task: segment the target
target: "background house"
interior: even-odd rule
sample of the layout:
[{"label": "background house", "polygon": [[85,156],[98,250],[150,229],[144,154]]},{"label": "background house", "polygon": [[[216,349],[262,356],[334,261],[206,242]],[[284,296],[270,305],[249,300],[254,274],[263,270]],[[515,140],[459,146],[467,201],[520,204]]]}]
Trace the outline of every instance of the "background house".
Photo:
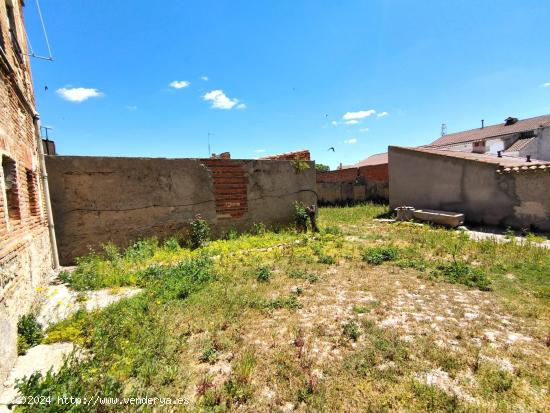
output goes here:
[{"label": "background house", "polygon": [[529,154],[533,159],[550,160],[550,115],[545,115],[522,120],[511,117],[507,118],[503,123],[489,126],[482,125],[480,128],[444,135],[425,147],[432,148],[437,148],[454,151],[480,153],[496,154],[500,151],[502,155],[509,156],[525,157]]}]

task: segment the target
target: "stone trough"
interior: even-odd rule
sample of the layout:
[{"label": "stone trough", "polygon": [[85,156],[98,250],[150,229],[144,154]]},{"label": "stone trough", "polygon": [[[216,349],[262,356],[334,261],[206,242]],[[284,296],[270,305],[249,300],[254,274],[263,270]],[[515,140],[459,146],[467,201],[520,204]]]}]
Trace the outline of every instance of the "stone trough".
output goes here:
[{"label": "stone trough", "polygon": [[452,227],[457,227],[463,224],[465,218],[464,214],[455,212],[451,212],[435,210],[423,209],[415,209],[413,212],[413,217],[418,220],[432,222],[432,223]]},{"label": "stone trough", "polygon": [[464,223],[465,217],[462,213],[444,211],[427,209],[416,209],[410,206],[402,206],[396,208],[397,218],[398,221],[408,221],[414,218],[415,220],[431,222],[435,224],[453,227],[458,227]]}]

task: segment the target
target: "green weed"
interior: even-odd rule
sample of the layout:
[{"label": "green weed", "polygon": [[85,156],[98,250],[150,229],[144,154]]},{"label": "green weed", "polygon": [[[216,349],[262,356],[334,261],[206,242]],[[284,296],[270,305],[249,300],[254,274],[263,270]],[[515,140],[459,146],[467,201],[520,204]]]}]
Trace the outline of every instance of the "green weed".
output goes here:
[{"label": "green weed", "polygon": [[209,225],[207,221],[199,214],[191,221],[190,240],[190,244],[191,248],[195,249],[205,245],[210,239],[211,234]]},{"label": "green weed", "polygon": [[432,273],[432,277],[438,279],[455,284],[462,284],[471,287],[477,288],[484,291],[490,290],[490,281],[481,269],[472,266],[462,261],[454,261],[438,265],[436,271]]},{"label": "green weed", "polygon": [[18,339],[18,354],[25,354],[29,348],[38,345],[41,341],[43,337],[42,328],[41,324],[37,322],[35,315],[31,314],[27,314],[22,316],[19,320],[17,325]]},{"label": "green weed", "polygon": [[373,265],[379,265],[387,261],[393,261],[398,255],[398,249],[394,247],[390,246],[388,247],[373,247],[367,248],[362,251],[362,259],[363,261]]},{"label": "green weed", "polygon": [[256,279],[260,282],[269,282],[271,278],[272,273],[270,267],[265,265],[263,266],[262,266],[258,269]]}]

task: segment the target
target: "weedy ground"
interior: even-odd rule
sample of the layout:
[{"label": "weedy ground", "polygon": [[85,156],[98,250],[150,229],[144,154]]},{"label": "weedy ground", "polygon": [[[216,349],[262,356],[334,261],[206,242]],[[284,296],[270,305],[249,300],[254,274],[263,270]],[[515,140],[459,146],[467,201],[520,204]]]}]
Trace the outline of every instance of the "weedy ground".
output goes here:
[{"label": "weedy ground", "polygon": [[[69,360],[58,374],[31,377],[18,385],[24,395],[123,396],[153,396],[186,397],[189,401],[186,411],[287,411],[312,412],[359,411],[550,411],[550,251],[529,244],[476,242],[457,231],[410,223],[394,223],[375,220],[388,212],[386,207],[368,204],[354,207],[320,209],[321,234],[260,231],[254,235],[230,233],[229,239],[215,241],[194,250],[183,248],[173,239],[161,244],[153,240],[140,241],[122,253],[111,245],[80,260],[76,271],[61,277],[78,290],[135,285],[143,288],[143,293],[96,312],[81,312],[47,330],[44,341],[73,341],[86,350],[86,356]],[[101,406],[101,411],[135,410],[135,406]],[[18,408],[32,412],[31,405]]]}]

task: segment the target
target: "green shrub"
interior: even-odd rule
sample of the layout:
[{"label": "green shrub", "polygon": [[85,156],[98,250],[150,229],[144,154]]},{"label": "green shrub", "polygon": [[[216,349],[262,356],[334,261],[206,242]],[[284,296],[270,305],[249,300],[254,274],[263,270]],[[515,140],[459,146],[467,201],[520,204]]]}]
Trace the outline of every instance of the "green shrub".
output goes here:
[{"label": "green shrub", "polygon": [[239,236],[239,232],[238,234],[237,230],[232,228],[225,232],[222,238],[225,240],[234,240],[238,238]]},{"label": "green shrub", "polygon": [[163,242],[163,247],[165,250],[174,252],[179,250],[181,248],[178,239],[175,237],[171,237],[167,239]]},{"label": "green shrub", "polygon": [[326,172],[330,171],[330,166],[324,164],[318,163],[316,163],[315,167],[317,172]]},{"label": "green shrub", "polygon": [[438,265],[436,269],[432,274],[432,278],[441,279],[447,282],[455,284],[462,284],[470,287],[474,287],[484,291],[490,290],[490,281],[483,271],[480,269],[472,266],[465,262],[452,260],[452,262]]},{"label": "green shrub", "polygon": [[158,247],[158,240],[153,238],[151,239],[145,239],[136,241],[127,248],[124,253],[124,258],[130,261],[139,261],[144,260],[153,256],[155,251]]},{"label": "green shrub", "polygon": [[213,269],[213,264],[210,258],[205,255],[201,254],[181,262],[174,266],[167,266],[153,265],[142,271],[139,275],[139,284],[155,291],[158,296],[167,299],[185,299],[191,294],[198,291],[214,278]]},{"label": "green shrub", "polygon": [[322,233],[325,234],[338,235],[342,235],[343,233],[339,226],[328,226],[324,228],[323,227]]},{"label": "green shrub", "polygon": [[89,320],[89,315],[86,311],[80,310],[72,316],[52,326],[47,329],[45,338],[43,340],[44,343],[48,344],[56,342],[65,342],[69,341],[82,346],[85,344],[85,337],[88,327],[87,323]]},{"label": "green shrub", "polygon": [[31,314],[28,314],[21,317],[18,322],[17,326],[18,336],[18,351],[21,354],[25,354],[27,350],[31,347],[38,345],[41,341],[43,337],[42,326],[36,319],[35,315]]},{"label": "green shrub", "polygon": [[330,265],[335,264],[336,261],[335,258],[329,255],[322,253],[321,252],[318,256],[318,262],[324,264]]},{"label": "green shrub", "polygon": [[367,313],[369,312],[380,305],[380,302],[376,300],[372,300],[374,301],[369,301],[364,305],[354,305],[352,309],[354,313],[361,314]]},{"label": "green shrub", "polygon": [[210,239],[210,228],[208,223],[200,214],[196,215],[194,220],[191,221],[190,242],[191,248],[195,249],[205,245]]},{"label": "green shrub", "polygon": [[104,266],[101,257],[94,252],[91,253],[82,257],[77,257],[75,260],[77,265],[73,272],[64,271],[59,275],[60,279],[78,290],[84,290],[104,287],[98,280],[102,271],[101,271]]},{"label": "green shrub", "polygon": [[20,355],[25,355],[30,347],[29,345],[23,336],[19,335],[17,337],[17,354]]},{"label": "green shrub", "polygon": [[294,218],[296,227],[298,231],[307,231],[307,227],[308,215],[305,208],[304,204],[300,202],[295,202],[294,205]]},{"label": "green shrub", "polygon": [[318,275],[314,273],[309,273],[303,270],[299,269],[294,269],[289,272],[289,277],[294,278],[303,279],[308,281],[312,283],[317,282],[319,279]]},{"label": "green shrub", "polygon": [[258,270],[256,279],[260,282],[266,282],[270,281],[271,277],[271,270],[269,266],[263,265],[265,266],[261,266]]},{"label": "green shrub", "polygon": [[254,223],[252,226],[251,230],[250,228],[250,234],[255,235],[261,235],[266,233],[267,231],[265,224],[261,223]]},{"label": "green shrub", "polygon": [[375,265],[379,265],[387,261],[392,261],[397,257],[398,253],[398,249],[392,246],[387,247],[371,247],[363,250],[362,255],[362,260],[367,263]]},{"label": "green shrub", "polygon": [[355,322],[351,321],[343,325],[343,332],[345,336],[354,341],[355,341],[360,337],[361,333],[361,332],[358,325]]},{"label": "green shrub", "polygon": [[306,160],[300,159],[294,159],[290,161],[292,162],[291,163],[294,168],[296,173],[300,173],[310,168],[309,164]]},{"label": "green shrub", "polygon": [[199,358],[200,361],[204,363],[208,363],[212,364],[215,363],[218,357],[217,352],[213,345],[210,342],[208,345],[204,347],[201,354]]},{"label": "green shrub", "polygon": [[482,377],[480,381],[483,389],[489,394],[495,393],[502,393],[507,391],[511,389],[514,381],[514,377],[508,372],[501,369],[491,368],[486,368],[488,369],[483,369],[481,373]]},{"label": "green shrub", "polygon": [[102,245],[102,247],[105,258],[112,263],[116,265],[119,261],[121,258],[120,252],[118,248],[115,244],[111,243],[109,243]]}]

